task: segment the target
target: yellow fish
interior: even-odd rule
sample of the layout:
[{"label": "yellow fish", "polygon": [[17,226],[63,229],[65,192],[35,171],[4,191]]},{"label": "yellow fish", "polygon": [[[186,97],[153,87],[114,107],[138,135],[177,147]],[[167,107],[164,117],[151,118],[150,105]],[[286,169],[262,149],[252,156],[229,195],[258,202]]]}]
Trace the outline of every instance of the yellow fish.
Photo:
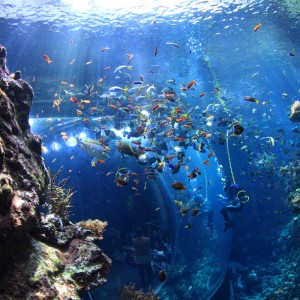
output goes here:
[{"label": "yellow fish", "polygon": [[178,206],[184,205],[183,204],[183,202],[182,201],[174,200],[173,203]]},{"label": "yellow fish", "polygon": [[90,100],[84,100],[82,98],[80,103],[90,104]]}]

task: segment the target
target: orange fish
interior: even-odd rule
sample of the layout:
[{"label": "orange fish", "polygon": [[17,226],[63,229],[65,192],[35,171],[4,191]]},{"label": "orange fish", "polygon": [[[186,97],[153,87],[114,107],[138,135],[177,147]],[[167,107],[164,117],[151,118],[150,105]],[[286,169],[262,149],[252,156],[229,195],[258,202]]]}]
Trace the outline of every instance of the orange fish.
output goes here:
[{"label": "orange fish", "polygon": [[75,103],[78,103],[78,101],[76,97],[71,96],[70,98],[70,102],[71,101]]},{"label": "orange fish", "polygon": [[175,112],[179,114],[180,112],[181,114],[181,108],[179,107],[175,107]]},{"label": "orange fish", "polygon": [[262,25],[260,22],[254,27],[253,31],[256,32]]},{"label": "orange fish", "polygon": [[62,81],[61,84],[64,85],[68,85],[68,83],[64,81]]},{"label": "orange fish", "polygon": [[180,193],[183,193],[186,188],[186,187],[183,183],[179,182],[177,182],[175,181],[172,185],[173,188],[180,191]]},{"label": "orange fish", "polygon": [[194,81],[196,80],[193,80],[188,84],[187,89],[190,89],[193,85],[197,85],[198,84]]},{"label": "orange fish", "polygon": [[209,166],[209,160],[204,160],[203,163],[208,166]]},{"label": "orange fish", "polygon": [[115,181],[118,187],[128,185],[128,182],[125,180],[121,178],[117,178],[113,181]]},{"label": "orange fish", "polygon": [[211,150],[208,154],[208,158],[211,158],[209,157],[213,156],[214,152],[212,151]]},{"label": "orange fish", "polygon": [[183,137],[175,137],[174,136],[173,141],[184,141],[187,139]]},{"label": "orange fish", "polygon": [[102,164],[106,163],[105,162],[105,160],[99,159],[98,158],[97,163]]},{"label": "orange fish", "polygon": [[153,111],[157,109],[160,105],[161,104],[156,103],[158,104],[155,104],[152,108]]},{"label": "orange fish", "polygon": [[109,104],[107,105],[113,109],[117,110],[118,109],[115,105],[111,104]]},{"label": "orange fish", "polygon": [[207,93],[205,92],[203,92],[198,96],[202,97]]},{"label": "orange fish", "polygon": [[180,89],[180,90],[185,91],[188,89],[186,86],[182,86]]},{"label": "orange fish", "polygon": [[48,64],[49,64],[53,61],[45,54],[43,56],[43,57]]},{"label": "orange fish", "polygon": [[176,119],[177,124],[178,123],[185,121],[187,118],[183,116]]}]

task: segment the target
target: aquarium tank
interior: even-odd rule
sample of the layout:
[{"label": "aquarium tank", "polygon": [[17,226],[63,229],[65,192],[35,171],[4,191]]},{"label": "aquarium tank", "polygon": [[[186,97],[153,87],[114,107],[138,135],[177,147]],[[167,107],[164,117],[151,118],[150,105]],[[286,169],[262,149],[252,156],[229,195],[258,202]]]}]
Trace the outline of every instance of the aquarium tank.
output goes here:
[{"label": "aquarium tank", "polygon": [[0,299],[74,299],[91,300],[103,299],[221,300],[238,299],[293,300],[300,299],[300,241],[299,237],[300,217],[300,2],[296,0],[149,0],[145,1],[97,0],[1,0],[0,5],[0,220],[0,279]]}]

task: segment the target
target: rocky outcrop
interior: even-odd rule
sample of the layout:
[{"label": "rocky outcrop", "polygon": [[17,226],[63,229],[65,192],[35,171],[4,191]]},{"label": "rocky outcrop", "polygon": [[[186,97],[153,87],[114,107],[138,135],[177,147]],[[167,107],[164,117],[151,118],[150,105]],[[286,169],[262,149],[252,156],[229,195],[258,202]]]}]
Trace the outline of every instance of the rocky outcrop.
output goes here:
[{"label": "rocky outcrop", "polygon": [[79,299],[78,292],[85,291],[98,286],[105,281],[112,261],[92,241],[91,232],[69,222],[54,224],[52,219],[39,213],[39,207],[47,201],[47,191],[51,180],[41,156],[41,138],[30,131],[28,119],[33,97],[33,90],[29,84],[15,76],[9,77],[6,62],[6,49],[0,45],[0,246],[0,299],[52,299],[56,297],[60,299]]},{"label": "rocky outcrop", "polygon": [[293,122],[300,122],[300,101],[296,101],[292,104],[291,108],[291,112],[289,116],[289,119]]}]

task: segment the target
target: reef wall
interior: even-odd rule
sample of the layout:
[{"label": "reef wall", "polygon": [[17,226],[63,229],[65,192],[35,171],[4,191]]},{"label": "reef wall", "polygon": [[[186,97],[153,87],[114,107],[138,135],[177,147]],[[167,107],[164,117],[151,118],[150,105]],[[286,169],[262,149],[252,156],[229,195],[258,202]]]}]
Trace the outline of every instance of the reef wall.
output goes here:
[{"label": "reef wall", "polygon": [[41,156],[41,137],[31,132],[28,120],[33,97],[33,91],[30,85],[21,79],[20,72],[10,75],[6,63],[6,49],[0,44],[0,246],[0,299],[7,299],[79,299],[79,293],[91,289],[105,282],[112,261],[92,242],[102,238],[101,234],[107,223],[99,221],[87,221],[86,225],[72,223],[68,220],[60,221],[60,216],[43,214],[39,212],[39,207],[47,202],[48,192],[51,179]]}]

